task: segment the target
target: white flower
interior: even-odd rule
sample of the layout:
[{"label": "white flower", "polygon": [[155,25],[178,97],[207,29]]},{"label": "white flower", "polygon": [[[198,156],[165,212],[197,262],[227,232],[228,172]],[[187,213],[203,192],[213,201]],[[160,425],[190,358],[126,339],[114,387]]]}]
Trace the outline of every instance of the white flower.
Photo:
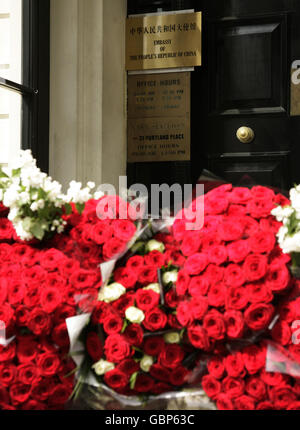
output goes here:
[{"label": "white flower", "polygon": [[176,332],[169,332],[171,333],[167,333],[164,335],[164,339],[166,343],[175,344],[181,343],[180,342],[180,334]]},{"label": "white flower", "polygon": [[91,189],[95,188],[96,184],[95,186],[95,183],[90,181],[90,182],[87,183],[87,186]]},{"label": "white flower", "polygon": [[24,230],[22,223],[24,221],[20,221],[16,223],[14,223],[14,227],[16,231],[16,233],[21,239],[26,241],[29,240],[33,239],[33,235],[30,233]]},{"label": "white flower", "polygon": [[126,292],[126,288],[122,285],[118,283],[114,283],[107,286],[104,286],[100,291],[98,296],[98,300],[101,301],[108,303],[112,302],[118,299]]},{"label": "white flower", "polygon": [[132,306],[128,308],[127,307],[125,314],[126,318],[132,323],[141,324],[145,317],[145,316],[142,310],[141,310],[136,307]]},{"label": "white flower", "polygon": [[149,241],[148,241],[146,245],[146,252],[157,251],[163,253],[165,249],[165,247],[163,243],[153,239]]},{"label": "white flower", "polygon": [[140,368],[145,372],[149,372],[152,365],[153,365],[154,361],[153,357],[148,355],[144,355],[141,361],[140,362]]},{"label": "white flower", "polygon": [[33,202],[30,207],[30,209],[34,212],[38,210],[38,206],[37,202]]},{"label": "white flower", "polygon": [[101,360],[94,364],[92,367],[95,371],[96,374],[100,376],[103,375],[109,371],[114,369],[115,367],[116,366],[112,363],[101,359]]},{"label": "white flower", "polygon": [[162,279],[162,280],[165,286],[166,285],[170,283],[175,283],[177,281],[178,275],[178,271],[176,270],[172,270],[174,271],[169,271],[164,273]]},{"label": "white flower", "polygon": [[160,287],[158,283],[154,283],[150,284],[147,286],[142,289],[144,290],[151,290],[159,294],[160,294]]}]

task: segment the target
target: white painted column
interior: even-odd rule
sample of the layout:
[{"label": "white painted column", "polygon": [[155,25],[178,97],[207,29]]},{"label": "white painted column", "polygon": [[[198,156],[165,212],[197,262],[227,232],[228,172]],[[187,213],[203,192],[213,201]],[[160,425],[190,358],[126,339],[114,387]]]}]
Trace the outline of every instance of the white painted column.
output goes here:
[{"label": "white painted column", "polygon": [[126,101],[125,42],[126,0],[51,0],[51,75],[50,92],[51,96],[50,119],[50,174],[66,186],[70,180],[75,179],[85,182],[91,180],[98,184],[106,182],[117,185],[119,176],[126,173]]}]

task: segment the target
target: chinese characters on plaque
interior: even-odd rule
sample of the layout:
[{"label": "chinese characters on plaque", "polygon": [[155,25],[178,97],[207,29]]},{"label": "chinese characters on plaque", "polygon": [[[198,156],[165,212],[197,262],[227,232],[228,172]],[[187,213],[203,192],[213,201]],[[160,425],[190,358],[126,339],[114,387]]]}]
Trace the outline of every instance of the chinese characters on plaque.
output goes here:
[{"label": "chinese characters on plaque", "polygon": [[146,162],[190,160],[190,72],[181,72],[179,73],[147,74],[148,75],[134,75],[128,76],[128,162]]},{"label": "chinese characters on plaque", "polygon": [[126,34],[126,66],[127,70],[137,70],[200,66],[201,62],[202,16],[201,12],[189,13],[152,16],[136,17],[127,19]]}]

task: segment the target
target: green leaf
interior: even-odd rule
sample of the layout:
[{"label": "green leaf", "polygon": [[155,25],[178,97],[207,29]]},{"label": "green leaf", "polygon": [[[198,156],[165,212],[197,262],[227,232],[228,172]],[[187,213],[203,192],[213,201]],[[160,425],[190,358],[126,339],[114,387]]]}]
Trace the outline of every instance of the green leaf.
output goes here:
[{"label": "green leaf", "polygon": [[8,178],[9,176],[3,172],[3,171],[0,167],[0,178]]},{"label": "green leaf", "polygon": [[121,332],[122,333],[124,333],[126,329],[129,324],[128,320],[126,319],[125,318]]},{"label": "green leaf", "polygon": [[66,215],[70,215],[72,212],[72,206],[68,203],[67,202],[64,206],[66,214]]},{"label": "green leaf", "polygon": [[136,382],[138,374],[140,373],[138,372],[136,372],[132,374],[130,378],[130,389],[132,389],[132,391],[135,387]]},{"label": "green leaf", "polygon": [[30,231],[31,225],[32,220],[31,219],[27,217],[22,223],[22,225],[25,231]]},{"label": "green leaf", "polygon": [[81,204],[82,203],[76,203],[76,208],[79,214],[81,215],[83,212],[85,207],[85,203]]},{"label": "green leaf", "polygon": [[33,235],[33,236],[39,240],[42,240],[45,234],[43,227],[44,223],[41,221],[39,220],[32,224],[30,231]]},{"label": "green leaf", "polygon": [[19,176],[21,172],[21,168],[17,169],[13,169],[12,171],[12,175],[13,177],[18,176]]}]

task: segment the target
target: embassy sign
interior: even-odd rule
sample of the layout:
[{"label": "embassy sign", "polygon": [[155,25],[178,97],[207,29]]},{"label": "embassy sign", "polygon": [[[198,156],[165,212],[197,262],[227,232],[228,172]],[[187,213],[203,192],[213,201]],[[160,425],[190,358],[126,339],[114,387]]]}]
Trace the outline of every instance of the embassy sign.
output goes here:
[{"label": "embassy sign", "polygon": [[132,17],[127,19],[126,30],[126,69],[130,71],[171,68],[201,66],[202,26],[202,12],[188,13],[160,15],[137,17]]}]

